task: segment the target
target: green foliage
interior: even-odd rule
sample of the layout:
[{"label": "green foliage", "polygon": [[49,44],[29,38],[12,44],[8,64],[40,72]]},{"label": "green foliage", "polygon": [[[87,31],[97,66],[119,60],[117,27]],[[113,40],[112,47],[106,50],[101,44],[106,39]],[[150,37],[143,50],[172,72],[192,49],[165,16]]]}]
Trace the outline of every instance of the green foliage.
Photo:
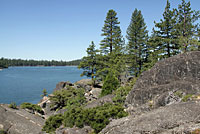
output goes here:
[{"label": "green foliage", "polygon": [[0,130],[0,134],[6,134],[8,133],[4,130]]},{"label": "green foliage", "polygon": [[12,102],[11,105],[10,103],[8,107],[13,109],[17,109],[17,106],[15,102]]},{"label": "green foliage", "polygon": [[155,21],[155,26],[158,30],[153,31],[156,33],[157,37],[157,39],[162,43],[158,43],[157,47],[162,53],[162,58],[170,57],[179,53],[179,47],[176,40],[175,29],[177,17],[176,15],[176,11],[175,8],[172,12],[170,9],[170,5],[169,0],[167,0],[167,2],[164,13],[163,14],[163,19],[161,19],[159,23],[156,23]]},{"label": "green foliage", "polygon": [[23,109],[27,109],[35,111],[41,114],[44,114],[44,112],[40,106],[36,104],[26,103],[27,102],[23,103],[19,106]]},{"label": "green foliage", "polygon": [[43,127],[42,131],[46,131],[48,133],[53,132],[57,129],[55,128],[59,128],[62,124],[63,119],[63,115],[59,114],[51,116],[46,120],[44,127],[43,125]]},{"label": "green foliage", "polygon": [[122,50],[123,42],[121,32],[121,30],[119,26],[120,22],[118,20],[117,13],[113,10],[112,9],[108,11],[105,22],[104,27],[103,25],[102,32],[104,32],[100,35],[104,36],[104,38],[101,42],[101,48],[100,46],[101,53],[106,54],[114,52],[118,52]]},{"label": "green foliage", "polygon": [[195,22],[199,19],[200,15],[199,11],[192,10],[191,7],[190,0],[189,2],[185,2],[185,0],[182,0],[182,2],[180,5],[179,3],[177,15],[178,16],[176,28],[176,34],[178,37],[181,48],[184,52],[188,51],[191,46],[193,46],[193,43],[190,41],[193,40],[198,33],[198,23]]},{"label": "green foliage", "polygon": [[93,78],[92,79],[94,85],[95,83],[95,79],[94,79],[96,74],[97,58],[97,54],[98,50],[95,49],[95,46],[93,41],[92,41],[90,46],[87,49],[87,56],[83,57],[81,62],[80,63],[78,67],[79,69],[82,68],[84,70],[82,74],[81,75],[81,76],[85,76]]},{"label": "green foliage", "polygon": [[109,70],[109,72],[104,81],[102,89],[101,96],[104,96],[112,93],[112,91],[117,89],[119,86],[119,82],[115,75],[114,74],[113,70]]},{"label": "green foliage", "polygon": [[72,108],[70,107],[76,107],[74,106],[78,107],[84,104],[85,103],[84,90],[85,89],[76,89],[72,87],[69,86],[65,88],[68,88],[66,89],[58,90],[54,92],[53,91],[53,96],[50,97],[50,99],[53,103],[54,107],[55,105],[57,109],[62,109],[64,107],[68,109]]},{"label": "green foliage", "polygon": [[46,89],[43,89],[42,93],[44,93],[40,96],[42,97],[47,96],[47,92]]},{"label": "green foliage", "polygon": [[140,10],[135,9],[135,10],[132,15],[131,21],[129,26],[127,29],[127,36],[126,36],[128,40],[127,51],[128,49],[128,64],[130,72],[134,74],[136,77],[141,73],[142,69],[142,67],[147,57],[147,51],[146,53],[148,46],[147,42],[148,36],[148,32],[146,29],[146,22],[145,24],[143,16]]},{"label": "green foliage", "polygon": [[183,96],[182,100],[183,102],[187,102],[190,98],[191,100],[192,94],[188,94],[184,96]]},{"label": "green foliage", "polygon": [[118,103],[123,105],[129,92],[130,92],[134,85],[136,81],[136,79],[135,77],[132,81],[131,79],[131,82],[126,84],[125,86],[122,86],[117,89],[114,94],[115,94],[115,97],[112,99],[114,103]]},{"label": "green foliage", "polygon": [[67,127],[74,127],[72,126],[83,127],[84,125],[88,125],[92,127],[96,133],[100,132],[109,122],[110,117],[111,118],[116,119],[114,118],[119,118],[124,117],[128,115],[125,111],[124,113],[124,107],[123,109],[122,105],[104,104],[103,106],[99,106],[94,108],[84,109],[80,107],[71,109],[65,112],[64,117],[64,125]]}]

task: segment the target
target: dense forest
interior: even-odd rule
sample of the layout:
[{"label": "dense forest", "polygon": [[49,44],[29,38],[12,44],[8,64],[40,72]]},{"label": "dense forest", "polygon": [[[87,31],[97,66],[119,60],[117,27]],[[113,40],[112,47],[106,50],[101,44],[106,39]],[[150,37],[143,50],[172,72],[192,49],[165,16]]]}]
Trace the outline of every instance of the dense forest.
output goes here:
[{"label": "dense forest", "polygon": [[15,59],[11,59],[1,58],[0,61],[0,67],[5,68],[11,66],[75,66],[79,65],[79,64],[81,60],[65,61],[59,61],[51,60],[53,61],[41,60],[40,61],[34,60],[29,60]]}]

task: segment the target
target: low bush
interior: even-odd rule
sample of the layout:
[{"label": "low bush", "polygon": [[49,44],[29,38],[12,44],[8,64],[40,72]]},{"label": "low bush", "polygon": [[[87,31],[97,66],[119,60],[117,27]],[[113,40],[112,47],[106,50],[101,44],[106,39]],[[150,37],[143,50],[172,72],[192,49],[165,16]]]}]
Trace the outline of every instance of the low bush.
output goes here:
[{"label": "low bush", "polygon": [[72,87],[68,86],[66,87],[67,89],[58,90],[54,92],[52,97],[50,97],[50,99],[53,103],[52,107],[53,106],[57,107],[55,108],[58,109],[62,109],[64,107],[67,109],[71,109],[71,107],[79,107],[84,104],[86,99],[85,100],[84,93],[84,89],[76,89]]},{"label": "low bush", "polygon": [[12,102],[11,105],[10,103],[8,107],[13,109],[17,109],[17,106],[15,102]]},{"label": "low bush", "polygon": [[0,134],[6,134],[8,133],[4,130],[0,130]]},{"label": "low bush", "polygon": [[101,106],[99,106],[94,108],[84,109],[80,107],[71,109],[70,110],[65,112],[63,121],[65,126],[68,127],[72,127],[74,126],[82,128],[83,127],[86,125],[88,125],[92,127],[96,133],[100,132],[103,128],[105,128],[108,123],[109,125],[109,119],[113,118],[112,119],[124,117],[128,115],[124,110],[125,109],[121,106],[123,105],[115,105],[108,103]]},{"label": "low bush", "polygon": [[106,77],[103,83],[102,92],[101,91],[101,96],[104,96],[110,94],[119,87],[120,84],[117,78],[111,70]]},{"label": "low bush", "polygon": [[132,80],[124,86],[120,87],[114,92],[115,96],[112,100],[113,100],[114,103],[124,104],[124,103],[126,99],[126,97],[133,87],[136,81],[136,78],[135,78]]},{"label": "low bush", "polygon": [[63,117],[61,114],[57,114],[57,115],[50,116],[46,121],[44,126],[43,127],[42,131],[46,131],[48,133],[53,132],[57,129],[55,128],[58,128],[62,125]]},{"label": "low bush", "polygon": [[32,110],[35,112],[35,111],[41,114],[44,114],[44,112],[41,107],[35,104],[28,103],[24,102],[26,103],[23,103],[19,106],[23,109],[27,109]]},{"label": "low bush", "polygon": [[182,100],[183,102],[187,102],[190,98],[191,100],[192,94],[188,94],[184,96],[183,96]]}]

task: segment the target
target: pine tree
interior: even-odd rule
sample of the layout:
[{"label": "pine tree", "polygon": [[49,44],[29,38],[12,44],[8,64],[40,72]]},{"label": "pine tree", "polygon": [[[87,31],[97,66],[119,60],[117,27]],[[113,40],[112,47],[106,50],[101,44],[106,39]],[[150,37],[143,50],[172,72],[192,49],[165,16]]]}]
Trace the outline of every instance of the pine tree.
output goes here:
[{"label": "pine tree", "polygon": [[104,38],[101,42],[101,48],[100,46],[101,53],[106,54],[114,52],[112,51],[116,52],[120,52],[122,50],[123,46],[122,47],[123,43],[121,32],[121,30],[119,26],[120,22],[118,20],[117,13],[113,10],[112,9],[108,11],[104,26],[103,25],[102,32],[104,32],[100,35],[104,36]]},{"label": "pine tree", "polygon": [[128,40],[128,47],[127,45],[128,55],[129,67],[131,71],[136,77],[140,74],[142,70],[142,66],[144,61],[146,57],[147,42],[148,36],[148,31],[145,29],[147,28],[145,23],[144,20],[143,16],[140,10],[135,9],[135,11],[133,12],[130,24],[127,30],[127,36],[126,36]]},{"label": "pine tree", "polygon": [[105,38],[101,41],[100,47],[101,45],[100,50],[101,54],[98,58],[98,76],[102,77],[101,78],[101,79],[105,79],[105,78],[108,73],[110,68],[114,68],[113,69],[116,74],[114,74],[118,77],[122,70],[122,64],[118,64],[122,62],[121,56],[122,57],[124,51],[124,47],[125,43],[121,34],[121,30],[119,24],[120,24],[119,20],[118,22],[117,13],[113,10],[112,9],[108,11],[105,22],[104,27],[103,25],[102,32],[104,33],[100,34]]},{"label": "pine tree", "polygon": [[171,57],[172,56],[177,54],[179,49],[176,42],[175,29],[176,21],[176,17],[175,12],[176,10],[171,11],[170,9],[170,5],[169,0],[167,0],[167,2],[164,13],[163,14],[163,19],[161,19],[159,23],[153,22],[155,23],[155,27],[159,30],[154,31],[156,35],[156,37],[159,41],[163,43],[158,43],[158,50],[159,48],[162,52],[163,58]]},{"label": "pine tree", "polygon": [[88,77],[91,77],[94,85],[95,83],[95,77],[96,73],[97,59],[98,51],[99,50],[95,49],[95,45],[93,41],[92,41],[90,46],[88,47],[86,53],[87,51],[87,56],[83,57],[83,58],[78,67],[79,69],[82,68],[84,70],[82,74],[80,75],[83,76],[84,76],[84,75]]},{"label": "pine tree", "polygon": [[184,52],[188,51],[189,48],[192,44],[195,34],[197,31],[197,27],[198,25],[194,23],[200,18],[199,11],[192,10],[190,6],[191,6],[190,2],[187,2],[186,4],[185,0],[182,0],[182,2],[178,7],[178,22],[176,26],[176,33],[180,40],[179,39],[179,44],[183,46],[180,48],[183,48]]}]

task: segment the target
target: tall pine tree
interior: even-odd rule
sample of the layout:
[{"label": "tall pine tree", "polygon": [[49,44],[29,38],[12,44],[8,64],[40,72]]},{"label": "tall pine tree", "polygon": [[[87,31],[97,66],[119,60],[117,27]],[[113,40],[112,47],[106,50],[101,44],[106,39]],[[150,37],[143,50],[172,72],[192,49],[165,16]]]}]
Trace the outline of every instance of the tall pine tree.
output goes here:
[{"label": "tall pine tree", "polygon": [[120,23],[118,20],[117,13],[113,10],[112,9],[108,11],[105,21],[104,21],[105,23],[102,29],[102,33],[103,32],[101,35],[105,38],[101,41],[100,46],[100,50],[101,54],[98,61],[99,62],[98,75],[102,77],[103,80],[109,72],[109,71],[111,67],[113,71],[117,77],[118,77],[122,70],[121,71],[122,67],[121,66],[125,64],[120,64],[118,63],[122,63],[122,58],[125,44],[123,38],[121,34],[121,30],[119,25]]},{"label": "tall pine tree", "polygon": [[197,31],[197,26],[198,26],[195,22],[199,19],[200,15],[199,16],[199,11],[192,10],[190,2],[185,2],[185,0],[182,0],[182,2],[178,7],[178,21],[176,27],[176,33],[180,40],[179,39],[179,44],[183,47],[181,47],[184,51],[185,53],[192,45],[192,43],[195,35]]},{"label": "tall pine tree", "polygon": [[116,52],[120,52],[122,50],[123,46],[123,42],[121,32],[120,25],[119,27],[120,22],[118,20],[117,13],[113,10],[112,9],[108,11],[104,26],[103,25],[102,32],[104,32],[100,35],[104,36],[104,39],[102,40],[100,45],[101,45],[100,49],[103,54],[106,54],[114,52],[112,51]]},{"label": "tall pine tree", "polygon": [[128,47],[127,45],[128,55],[129,67],[131,71],[136,77],[141,73],[143,64],[145,60],[146,56],[147,44],[148,35],[148,31],[146,29],[146,24],[144,21],[143,15],[142,14],[140,10],[135,9],[135,11],[133,12],[130,24],[127,30],[127,36],[126,36],[128,40]]},{"label": "tall pine tree", "polygon": [[[170,57],[177,54],[179,52],[179,48],[176,42],[175,29],[176,21],[176,17],[175,12],[176,10],[171,11],[170,9],[170,5],[169,0],[167,0],[167,2],[164,13],[163,14],[163,19],[161,19],[159,23],[154,22],[157,30],[154,31],[156,35],[156,38],[160,41],[156,44],[158,44],[158,49],[162,52],[161,54],[163,57],[164,58]],[[161,42],[163,43],[158,43]]]}]

